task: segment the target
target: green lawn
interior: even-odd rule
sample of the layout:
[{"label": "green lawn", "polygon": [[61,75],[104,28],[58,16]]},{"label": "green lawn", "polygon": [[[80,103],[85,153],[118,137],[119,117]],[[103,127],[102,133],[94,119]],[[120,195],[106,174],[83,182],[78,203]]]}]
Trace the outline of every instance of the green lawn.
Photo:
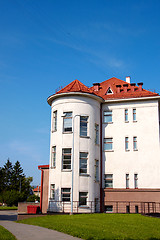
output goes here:
[{"label": "green lawn", "polygon": [[88,240],[95,239],[101,240],[110,239],[149,239],[151,240],[160,239],[160,219],[156,218],[148,217],[137,214],[84,214],[80,215],[51,215],[40,217],[31,218],[19,221],[19,222],[29,224],[36,225],[52,229],[69,234],[73,236]]},{"label": "green lawn", "polygon": [[16,240],[16,238],[7,230],[1,226],[0,227],[0,240]]},{"label": "green lawn", "polygon": [[0,206],[0,210],[17,210],[19,208],[15,206],[11,207],[4,206]]}]

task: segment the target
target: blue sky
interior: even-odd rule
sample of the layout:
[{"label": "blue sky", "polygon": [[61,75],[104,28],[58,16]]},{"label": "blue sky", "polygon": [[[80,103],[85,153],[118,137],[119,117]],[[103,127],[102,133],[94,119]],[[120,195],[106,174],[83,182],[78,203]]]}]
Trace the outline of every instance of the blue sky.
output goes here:
[{"label": "blue sky", "polygon": [[33,185],[40,184],[40,171],[36,168],[40,165],[49,163],[50,119],[50,107],[47,103],[46,98],[56,92],[54,91],[61,86],[65,86],[73,80],[78,79],[87,86],[91,86],[95,82],[101,82],[111,77],[115,77],[125,80],[125,76],[131,76],[131,81],[136,83],[143,82],[145,89],[154,90],[160,94],[160,13],[160,0],[154,0],[146,1],[138,0],[91,0],[73,0],[6,0],[4,1],[0,0],[0,102],[0,166],[3,166],[8,158],[14,163],[18,160],[21,164],[26,175],[34,178]]}]

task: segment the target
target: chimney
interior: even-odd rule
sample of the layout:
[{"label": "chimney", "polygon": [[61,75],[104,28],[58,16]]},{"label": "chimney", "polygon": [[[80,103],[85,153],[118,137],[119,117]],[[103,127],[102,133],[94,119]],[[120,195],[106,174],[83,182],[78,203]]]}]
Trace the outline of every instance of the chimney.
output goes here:
[{"label": "chimney", "polygon": [[123,84],[124,91],[126,94],[127,90],[128,84]]},{"label": "chimney", "polygon": [[139,82],[141,83],[138,83],[139,89],[139,91],[142,91],[143,82]]},{"label": "chimney", "polygon": [[94,91],[99,91],[99,89],[100,83],[93,83],[94,89]]},{"label": "chimney", "polygon": [[130,76],[127,76],[126,78],[126,82],[130,84],[130,80],[131,80]]},{"label": "chimney", "polygon": [[116,85],[117,91],[117,93],[120,93],[121,85]]},{"label": "chimney", "polygon": [[131,84],[131,92],[134,92],[134,89],[136,85],[135,83],[131,83],[130,86]]}]

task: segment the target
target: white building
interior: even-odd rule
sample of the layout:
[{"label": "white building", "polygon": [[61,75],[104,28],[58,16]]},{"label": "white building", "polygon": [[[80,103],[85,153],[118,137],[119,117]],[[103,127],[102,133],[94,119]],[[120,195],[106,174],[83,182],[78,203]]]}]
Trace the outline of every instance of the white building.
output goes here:
[{"label": "white building", "polygon": [[49,97],[47,101],[51,107],[51,122],[50,159],[49,170],[46,179],[42,178],[42,189],[48,189],[42,192],[41,199],[46,195],[45,200],[41,201],[41,207],[46,211],[82,212],[103,212],[104,210],[108,212],[135,212],[142,211],[142,203],[147,202],[160,202],[160,106],[159,108],[160,96],[156,93],[150,92],[142,88],[143,83],[136,84],[130,83],[130,79],[128,76],[125,82],[116,78],[112,78],[101,83],[95,83],[90,89],[77,80],[74,81],[53,95]]}]

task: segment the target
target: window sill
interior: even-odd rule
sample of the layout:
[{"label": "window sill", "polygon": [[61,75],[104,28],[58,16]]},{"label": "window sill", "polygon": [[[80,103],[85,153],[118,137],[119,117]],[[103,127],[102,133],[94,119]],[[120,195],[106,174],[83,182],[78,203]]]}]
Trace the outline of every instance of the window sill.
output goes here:
[{"label": "window sill", "polygon": [[113,122],[103,122],[103,124],[113,124]]},{"label": "window sill", "polygon": [[138,149],[133,149],[133,151],[138,151]]},{"label": "window sill", "polygon": [[57,132],[57,130],[53,130],[51,131],[52,133]]},{"label": "window sill", "polygon": [[72,134],[73,132],[72,131],[64,132],[63,130],[62,134]]},{"label": "window sill", "polygon": [[87,136],[81,136],[80,134],[80,138],[85,138],[89,139],[91,137]]},{"label": "window sill", "polygon": [[79,205],[79,208],[83,208],[87,209],[88,208],[89,210],[89,206],[85,205]]},{"label": "window sill", "polygon": [[104,152],[114,152],[114,150],[104,150]]},{"label": "window sill", "polygon": [[55,201],[55,199],[53,198],[49,198],[50,201]]},{"label": "window sill", "polygon": [[55,166],[51,166],[50,169],[55,169],[57,167]]},{"label": "window sill", "polygon": [[72,170],[70,169],[62,169],[61,172],[72,172]]},{"label": "window sill", "polygon": [[125,121],[125,123],[129,123],[129,121]]},{"label": "window sill", "polygon": [[80,172],[79,176],[89,177],[90,175],[86,173],[87,174],[83,173],[85,174],[81,173]]},{"label": "window sill", "polygon": [[133,120],[133,123],[136,123],[137,121],[138,120]]},{"label": "window sill", "polygon": [[125,150],[125,152],[130,152],[129,148],[128,150]]}]

